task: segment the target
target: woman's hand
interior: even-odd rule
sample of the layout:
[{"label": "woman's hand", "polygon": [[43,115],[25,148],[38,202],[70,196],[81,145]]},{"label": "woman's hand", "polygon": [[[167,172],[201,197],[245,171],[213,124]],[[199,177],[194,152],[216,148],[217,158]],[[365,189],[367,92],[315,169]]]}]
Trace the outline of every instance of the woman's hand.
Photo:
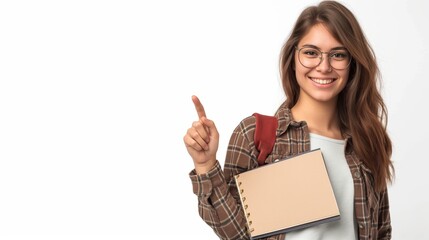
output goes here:
[{"label": "woman's hand", "polygon": [[195,169],[198,174],[206,173],[212,169],[216,162],[216,153],[218,148],[219,140],[219,134],[213,121],[206,118],[206,114],[203,106],[200,101],[196,96],[192,96],[192,100],[195,106],[198,116],[198,121],[193,122],[192,126],[188,129],[186,134],[183,139],[188,152],[194,161]]}]

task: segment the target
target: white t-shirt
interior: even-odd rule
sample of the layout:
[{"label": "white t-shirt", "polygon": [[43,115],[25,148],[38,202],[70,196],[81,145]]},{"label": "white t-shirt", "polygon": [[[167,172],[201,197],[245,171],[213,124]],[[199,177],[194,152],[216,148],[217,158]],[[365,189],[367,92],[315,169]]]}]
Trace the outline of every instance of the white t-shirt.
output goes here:
[{"label": "white t-shirt", "polygon": [[333,139],[316,134],[310,133],[311,148],[312,150],[320,148],[322,152],[334,192],[340,212],[340,220],[335,222],[325,223],[304,229],[299,230],[286,233],[286,240],[292,240],[357,240],[358,233],[357,235],[356,221],[354,213],[354,185],[351,173],[345,158],[345,141],[341,140]]}]

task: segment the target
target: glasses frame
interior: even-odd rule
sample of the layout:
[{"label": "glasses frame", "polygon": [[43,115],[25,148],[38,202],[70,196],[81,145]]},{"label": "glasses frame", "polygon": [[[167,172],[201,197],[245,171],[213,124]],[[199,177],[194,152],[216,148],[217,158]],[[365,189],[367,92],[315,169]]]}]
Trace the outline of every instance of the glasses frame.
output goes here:
[{"label": "glasses frame", "polygon": [[[350,57],[349,56],[349,61],[345,68],[337,68],[333,67],[331,63],[331,59],[330,55],[334,50],[328,51],[330,52],[325,52],[321,51],[318,49],[310,47],[303,47],[299,48],[296,46],[295,45],[295,50],[298,51],[298,60],[303,67],[311,69],[314,68],[318,67],[323,61],[324,60],[323,55],[324,54],[328,55],[328,61],[330,68],[332,68],[338,70],[344,70],[348,68],[349,67],[352,60],[352,57],[351,57],[349,52],[346,50]],[[301,61],[300,57],[300,51],[305,48],[308,48],[316,50],[320,52],[321,53],[320,58],[319,56],[320,61],[316,66],[312,67],[308,67],[304,65]]]}]

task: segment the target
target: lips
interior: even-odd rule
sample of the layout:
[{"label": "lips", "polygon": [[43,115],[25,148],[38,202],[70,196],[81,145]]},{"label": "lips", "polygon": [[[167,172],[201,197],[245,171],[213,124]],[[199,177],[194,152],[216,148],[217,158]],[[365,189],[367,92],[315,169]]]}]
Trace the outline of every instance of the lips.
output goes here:
[{"label": "lips", "polygon": [[314,78],[310,77],[311,81],[312,81],[318,84],[322,85],[326,85],[330,84],[336,80],[336,78]]}]

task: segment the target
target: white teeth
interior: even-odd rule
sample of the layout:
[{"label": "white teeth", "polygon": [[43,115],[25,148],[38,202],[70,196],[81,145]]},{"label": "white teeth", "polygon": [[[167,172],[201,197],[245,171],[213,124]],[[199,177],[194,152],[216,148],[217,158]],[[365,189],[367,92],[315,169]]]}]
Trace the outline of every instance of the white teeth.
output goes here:
[{"label": "white teeth", "polygon": [[335,80],[331,79],[320,79],[312,78],[312,81],[316,82],[316,83],[324,85],[325,84],[329,84],[333,82]]}]

